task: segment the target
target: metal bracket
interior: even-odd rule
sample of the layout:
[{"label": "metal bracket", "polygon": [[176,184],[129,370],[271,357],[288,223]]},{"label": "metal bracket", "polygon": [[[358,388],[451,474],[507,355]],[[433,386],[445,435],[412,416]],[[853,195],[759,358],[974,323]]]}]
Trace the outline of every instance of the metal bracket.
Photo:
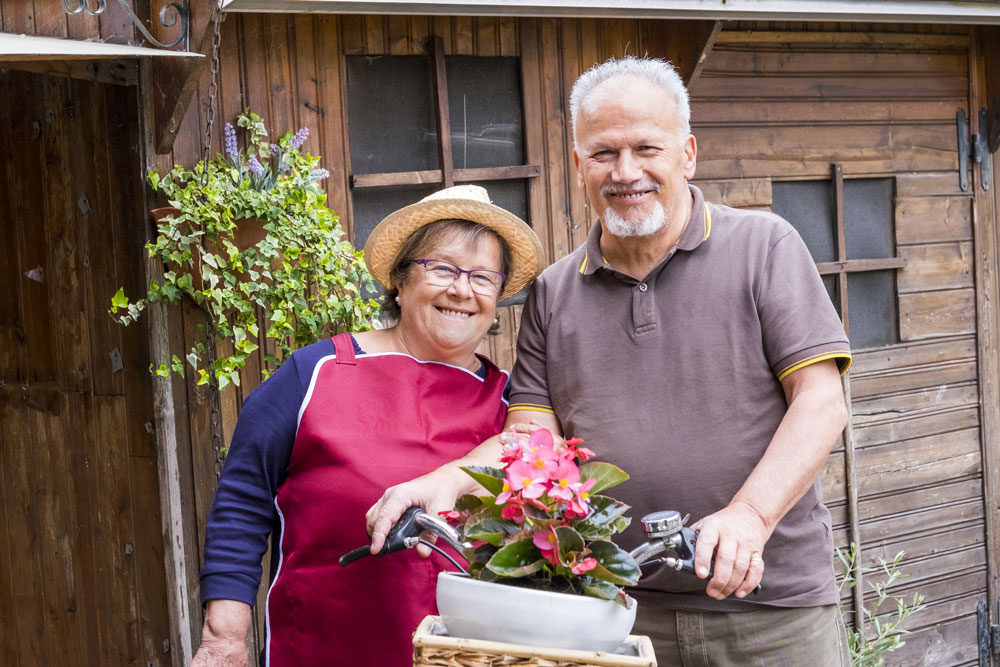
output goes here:
[{"label": "metal bracket", "polygon": [[[183,42],[183,51],[190,51],[190,13],[189,0],[177,0],[166,4],[161,7],[159,14],[160,24],[167,28],[172,28],[180,21],[179,35],[172,41],[167,43],[161,42],[154,38],[141,20],[134,12],[126,0],[118,0],[118,2],[147,41],[160,48],[169,49]],[[91,15],[99,15],[105,11],[107,0],[61,0],[65,13],[75,15],[82,12]]]},{"label": "metal bracket", "polygon": [[[990,667],[990,653],[994,656],[1000,655],[1000,625],[994,624],[989,624],[986,601],[980,600],[977,604],[977,628],[978,650],[978,667]],[[1000,601],[998,601],[998,615],[1000,615]]]},{"label": "metal bracket", "polygon": [[973,158],[976,163],[980,164],[981,178],[981,185],[984,191],[988,191],[990,183],[990,152],[987,142],[987,109],[984,107],[979,110],[979,132],[973,136]]},{"label": "metal bracket", "polygon": [[956,114],[957,133],[958,143],[960,188],[964,193],[970,190],[969,174],[969,159],[980,165],[981,181],[982,189],[988,191],[990,186],[990,153],[987,143],[987,110],[983,107],[979,112],[979,132],[968,137],[968,124],[964,110],[959,108]]}]

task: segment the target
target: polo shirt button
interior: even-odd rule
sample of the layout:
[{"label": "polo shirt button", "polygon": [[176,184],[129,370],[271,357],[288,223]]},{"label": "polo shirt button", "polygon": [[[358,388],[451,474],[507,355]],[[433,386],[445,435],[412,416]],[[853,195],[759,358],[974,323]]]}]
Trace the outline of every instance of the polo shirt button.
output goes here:
[{"label": "polo shirt button", "polygon": [[646,292],[648,288],[647,284],[643,282],[644,283],[640,283],[638,287],[641,292]]}]

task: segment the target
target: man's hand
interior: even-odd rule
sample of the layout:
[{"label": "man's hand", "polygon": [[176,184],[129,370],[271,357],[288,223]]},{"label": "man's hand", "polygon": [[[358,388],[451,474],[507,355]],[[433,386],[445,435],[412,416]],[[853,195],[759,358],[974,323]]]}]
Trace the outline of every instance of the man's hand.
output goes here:
[{"label": "man's hand", "polygon": [[250,607],[242,602],[222,599],[208,601],[200,646],[193,660],[190,667],[249,667],[246,643],[251,617]]},{"label": "man's hand", "polygon": [[706,587],[706,594],[720,601],[735,592],[736,598],[743,598],[760,583],[764,569],[762,553],[771,531],[757,512],[746,503],[735,501],[728,506],[696,522],[691,528],[699,531],[695,554],[695,568],[697,576],[704,579],[708,576],[714,551],[714,575]]}]

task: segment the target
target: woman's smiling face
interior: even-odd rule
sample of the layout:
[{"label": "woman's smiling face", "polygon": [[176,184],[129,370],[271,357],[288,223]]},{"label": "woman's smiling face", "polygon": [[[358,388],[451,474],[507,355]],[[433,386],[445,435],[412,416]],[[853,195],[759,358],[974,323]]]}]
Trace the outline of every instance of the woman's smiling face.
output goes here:
[{"label": "woman's smiling face", "polygon": [[[424,267],[419,264],[411,264],[406,279],[398,285],[400,313],[399,327],[404,331],[407,341],[418,343],[432,359],[446,361],[472,354],[495,320],[498,296],[478,294],[471,287],[468,274],[461,274],[450,286],[444,287],[432,284],[427,279]],[[420,259],[444,260],[466,270],[484,269],[501,272],[501,251],[499,241],[491,234],[483,234],[470,244],[446,236],[429,248],[422,251]]]}]

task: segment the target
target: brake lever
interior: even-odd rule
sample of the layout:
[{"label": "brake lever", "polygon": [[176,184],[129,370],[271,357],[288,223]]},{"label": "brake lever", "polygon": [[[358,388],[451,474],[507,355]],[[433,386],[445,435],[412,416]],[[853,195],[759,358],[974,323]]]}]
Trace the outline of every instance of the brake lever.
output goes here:
[{"label": "brake lever", "polygon": [[[425,530],[418,522],[418,517],[425,512],[419,507],[414,506],[406,510],[399,520],[390,530],[382,548],[375,556],[380,556],[405,550],[414,546],[419,542],[419,535]],[[343,567],[367,555],[372,555],[369,545],[356,548],[343,555],[339,559],[339,564]]]}]

